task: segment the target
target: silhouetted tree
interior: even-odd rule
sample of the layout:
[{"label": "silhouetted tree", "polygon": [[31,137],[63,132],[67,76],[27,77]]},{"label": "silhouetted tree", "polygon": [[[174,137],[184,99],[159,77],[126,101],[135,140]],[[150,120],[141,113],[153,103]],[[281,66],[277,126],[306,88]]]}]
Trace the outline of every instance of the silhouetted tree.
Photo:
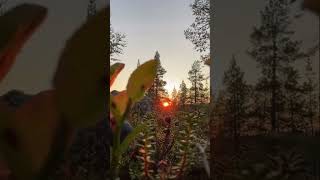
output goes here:
[{"label": "silhouetted tree", "polygon": [[149,96],[152,100],[154,105],[156,105],[158,104],[160,99],[164,97],[167,97],[168,95],[164,87],[166,85],[166,81],[163,80],[163,77],[166,72],[166,70],[162,67],[160,59],[160,55],[158,51],[156,51],[154,58],[154,59],[158,61],[157,73],[152,86],[151,87],[147,92],[147,96]]},{"label": "silhouetted tree", "polygon": [[280,117],[280,125],[284,127],[286,130],[290,129],[292,133],[293,132],[302,131],[306,126],[303,115],[304,100],[303,97],[303,91],[300,84],[299,83],[300,78],[299,74],[297,70],[291,67],[288,67],[285,69],[286,73],[286,77],[284,81],[284,90],[283,97],[284,95],[285,106],[284,117]]},{"label": "silhouetted tree", "polygon": [[189,90],[190,92],[189,96],[191,105],[192,104],[197,104],[201,103],[201,96],[205,93],[204,91],[204,87],[203,83],[204,79],[204,74],[203,76],[201,62],[197,60],[197,61],[194,62],[191,69],[188,73],[189,77],[188,78],[191,84],[191,86]]},{"label": "silhouetted tree", "polygon": [[235,142],[235,150],[238,150],[239,142],[239,137],[241,134],[241,125],[242,123],[245,119],[247,111],[248,96],[249,88],[244,79],[244,71],[243,73],[238,65],[237,65],[235,57],[233,56],[229,67],[226,72],[225,70],[224,76],[223,83],[225,87],[226,105],[226,112],[228,117],[230,118],[233,137]]},{"label": "silhouetted tree", "polygon": [[210,13],[209,15],[210,9],[210,4],[209,0],[194,0],[194,2],[190,5],[192,9],[193,15],[195,16],[195,20],[194,21],[186,31],[184,32],[186,39],[190,40],[194,45],[196,50],[200,52],[204,52],[208,50],[209,50],[210,46],[210,31],[209,33],[210,27],[209,23],[210,17]]},{"label": "silhouetted tree", "polygon": [[268,112],[269,108],[268,104],[269,105],[268,101],[269,99],[266,92],[261,90],[259,86],[261,84],[257,84],[257,85],[251,88],[250,101],[250,105],[248,114],[248,118],[252,120],[252,124],[248,124],[249,127],[250,125],[251,130],[248,130],[248,133],[261,134],[266,133],[268,128],[267,129],[268,121],[267,121],[269,114]]},{"label": "silhouetted tree", "polygon": [[[118,60],[114,58],[114,55],[118,55],[123,53],[123,49],[126,47],[127,43],[125,39],[127,37],[123,34],[118,32],[115,32],[110,23],[110,59],[111,61],[115,61]],[[94,15],[95,15],[97,11],[96,8],[96,0],[89,0],[87,10],[87,18],[89,18]]]},{"label": "silhouetted tree", "polygon": [[317,102],[317,97],[316,90],[317,86],[316,81],[316,75],[314,71],[313,72],[312,62],[310,58],[307,58],[306,62],[305,73],[305,81],[303,84],[304,98],[306,102],[305,104],[305,108],[306,116],[309,120],[311,130],[311,134],[314,134],[314,119],[316,114]]},{"label": "silhouetted tree", "polygon": [[208,79],[205,79],[205,81],[206,81],[204,86],[203,91],[200,92],[200,103],[208,104],[210,101],[210,87],[208,81]]},{"label": "silhouetted tree", "polygon": [[117,32],[116,33],[112,27],[110,27],[110,52],[111,60],[115,60],[117,59],[113,58],[114,55],[118,55],[123,53],[123,49],[126,47],[127,43],[125,39],[127,37],[124,34]]},{"label": "silhouetted tree", "polygon": [[213,130],[210,134],[213,136],[230,136],[230,125],[227,124],[228,119],[226,111],[226,93],[224,89],[220,89],[219,92],[220,93],[214,94],[217,96],[213,99],[216,99],[211,104],[213,108],[212,109],[214,116],[215,121],[212,121]]},{"label": "silhouetted tree", "polygon": [[274,131],[278,129],[278,120],[277,115],[279,107],[279,94],[284,82],[281,82],[279,77],[284,75],[282,69],[302,56],[300,49],[301,41],[292,40],[291,36],[295,33],[289,29],[291,22],[291,18],[289,13],[291,3],[287,0],[268,0],[266,7],[261,13],[261,22],[260,26],[254,28],[251,37],[252,48],[249,50],[249,54],[259,63],[262,72],[264,85],[263,86],[267,92],[271,94],[270,102],[271,108],[270,117],[272,130]]},{"label": "silhouetted tree", "polygon": [[187,97],[188,89],[184,81],[182,81],[180,85],[179,94],[179,106],[183,108],[185,108],[185,106],[187,103]]},{"label": "silhouetted tree", "polygon": [[174,106],[177,106],[179,102],[179,96],[178,92],[174,86],[172,93],[171,92],[171,96],[172,102]]}]

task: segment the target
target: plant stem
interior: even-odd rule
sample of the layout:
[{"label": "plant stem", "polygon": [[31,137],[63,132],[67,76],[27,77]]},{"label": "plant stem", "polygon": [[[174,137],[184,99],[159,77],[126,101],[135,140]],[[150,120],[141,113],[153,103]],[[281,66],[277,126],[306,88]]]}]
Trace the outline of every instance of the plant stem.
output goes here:
[{"label": "plant stem", "polygon": [[112,180],[115,180],[119,178],[120,166],[121,155],[123,155],[120,152],[120,135],[122,127],[131,107],[131,102],[133,102],[129,99],[126,109],[123,115],[115,114],[116,122],[116,126],[113,138],[113,144],[111,154],[111,160],[110,175]]}]

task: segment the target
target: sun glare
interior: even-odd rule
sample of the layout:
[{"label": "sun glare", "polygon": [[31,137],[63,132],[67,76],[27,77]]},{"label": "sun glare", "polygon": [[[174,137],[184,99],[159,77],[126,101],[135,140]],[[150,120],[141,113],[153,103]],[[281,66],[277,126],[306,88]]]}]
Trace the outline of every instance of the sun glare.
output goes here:
[{"label": "sun glare", "polygon": [[168,102],[164,102],[162,103],[164,107],[168,107],[170,104]]}]

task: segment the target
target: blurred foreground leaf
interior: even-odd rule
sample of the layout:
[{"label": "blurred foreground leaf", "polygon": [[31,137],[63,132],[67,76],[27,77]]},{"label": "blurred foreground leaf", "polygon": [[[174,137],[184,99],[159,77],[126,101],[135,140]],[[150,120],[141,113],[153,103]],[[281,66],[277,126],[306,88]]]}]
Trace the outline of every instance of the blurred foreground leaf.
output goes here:
[{"label": "blurred foreground leaf", "polygon": [[0,82],[5,76],[9,71],[12,66],[17,55],[20,51],[25,43],[44,20],[47,14],[47,9],[41,6],[32,4],[22,4],[10,10],[0,17]]},{"label": "blurred foreground leaf", "polygon": [[9,166],[16,178],[21,179],[27,179],[32,177],[40,171],[48,157],[52,147],[59,123],[59,116],[56,107],[54,96],[54,91],[50,90],[39,93],[16,110],[14,114],[10,117],[5,125],[1,127],[1,149],[2,149]]},{"label": "blurred foreground leaf", "polygon": [[105,83],[106,74],[105,60],[109,55],[106,49],[109,49],[109,43],[106,43],[106,38],[108,35],[110,27],[105,24],[109,24],[109,18],[107,18],[108,9],[103,9],[94,16],[90,18],[85,24],[81,26],[68,41],[62,53],[56,74],[54,78],[54,86],[57,92],[57,99],[59,110],[68,121],[73,125],[77,127],[85,127],[94,124],[105,116],[107,95],[106,90],[107,86]]},{"label": "blurred foreground leaf", "polygon": [[117,63],[113,64],[110,68],[110,88],[112,87],[113,83],[118,75],[124,67],[125,65],[122,63]]}]

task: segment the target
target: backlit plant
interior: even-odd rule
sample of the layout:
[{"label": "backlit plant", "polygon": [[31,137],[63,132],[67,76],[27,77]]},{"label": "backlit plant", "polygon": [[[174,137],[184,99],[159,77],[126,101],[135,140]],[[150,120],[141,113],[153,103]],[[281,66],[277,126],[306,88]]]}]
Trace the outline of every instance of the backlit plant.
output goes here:
[{"label": "backlit plant", "polygon": [[[121,129],[123,125],[125,120],[128,115],[131,105],[138,101],[143,97],[145,92],[152,84],[156,75],[156,68],[159,63],[155,60],[151,60],[146,62],[137,68],[131,75],[128,81],[127,85],[126,90],[122,91],[116,95],[110,97],[110,109],[115,118],[115,124],[113,128],[114,130],[113,143],[111,153],[111,165],[110,174],[113,179],[118,178],[120,168],[121,156],[125,153],[129,146],[129,145],[139,133],[140,133],[144,126],[143,124],[136,126],[134,130],[126,137],[122,143],[120,141],[120,137]],[[124,67],[124,64],[120,63],[116,63],[110,67],[110,88],[118,75]]]},{"label": "backlit plant", "polygon": [[[158,131],[166,131],[166,128],[161,128],[157,122],[157,114],[151,112],[139,117],[141,119],[129,119],[137,124],[144,122],[146,126],[137,138],[135,159],[127,162],[130,164],[129,169],[131,179],[182,179],[189,178],[194,169],[202,169],[204,174],[205,172],[203,168],[207,162],[208,152],[202,153],[197,146],[198,143],[201,148],[205,147],[204,142],[208,142],[207,141],[199,130],[201,126],[198,124],[206,123],[206,121],[202,122],[203,118],[200,113],[188,112],[182,112],[177,113],[173,121],[174,122],[171,130],[173,134],[174,142],[173,146],[170,148],[165,157],[159,158],[159,154],[163,153],[158,148],[162,146],[157,146],[158,143],[164,143],[166,141],[159,139]],[[204,158],[205,164],[203,161]]]}]

